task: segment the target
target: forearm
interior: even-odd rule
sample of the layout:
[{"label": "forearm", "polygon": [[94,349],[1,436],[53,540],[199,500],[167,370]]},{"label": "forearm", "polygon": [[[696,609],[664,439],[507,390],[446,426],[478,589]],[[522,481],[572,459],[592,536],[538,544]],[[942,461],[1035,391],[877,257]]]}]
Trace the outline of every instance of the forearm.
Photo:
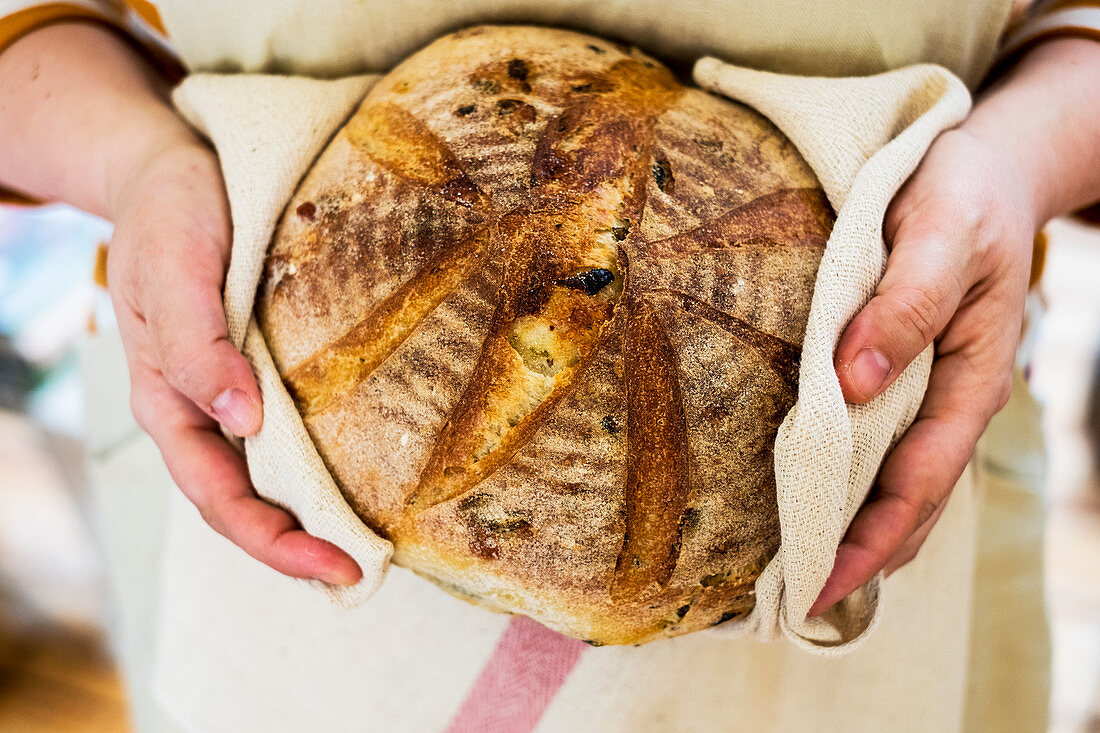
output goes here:
[{"label": "forearm", "polygon": [[1070,38],[1045,42],[1029,52],[1001,79],[979,98],[970,117],[962,124],[961,129],[1000,146],[1020,167],[1033,195],[1036,221],[1040,225],[1049,219],[1092,204],[1100,199],[1100,42]]},{"label": "forearm", "polygon": [[73,22],[48,26],[27,35],[0,54],[0,184],[40,200],[62,201],[111,219],[124,186],[157,151],[195,138],[169,106],[166,85],[136,50],[110,31],[91,23]]}]

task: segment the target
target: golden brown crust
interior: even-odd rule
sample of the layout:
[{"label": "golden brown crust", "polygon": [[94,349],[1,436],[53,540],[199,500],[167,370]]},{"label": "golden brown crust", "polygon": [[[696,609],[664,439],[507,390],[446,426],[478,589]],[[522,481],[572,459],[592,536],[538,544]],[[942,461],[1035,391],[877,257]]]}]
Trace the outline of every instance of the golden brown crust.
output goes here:
[{"label": "golden brown crust", "polygon": [[617,558],[610,589],[611,599],[618,603],[637,601],[653,588],[660,589],[667,585],[679,556],[681,541],[680,525],[690,489],[687,429],[675,351],[657,312],[657,304],[641,295],[628,303],[624,355],[624,380],[627,420],[626,471],[624,505],[626,509],[623,545]]},{"label": "golden brown crust", "polygon": [[669,72],[645,56],[581,34],[541,28],[477,27],[441,38],[383,78],[318,160],[287,208],[270,253],[256,312],[275,359],[329,468],[359,516],[395,543],[395,559],[455,594],[493,609],[522,613],[593,643],[638,643],[700,629],[753,608],[752,583],[779,545],[772,453],[776,429],[796,397],[799,351],[817,267],[833,218],[817,182],[791,144],[766,120],[746,108],[679,85]]}]

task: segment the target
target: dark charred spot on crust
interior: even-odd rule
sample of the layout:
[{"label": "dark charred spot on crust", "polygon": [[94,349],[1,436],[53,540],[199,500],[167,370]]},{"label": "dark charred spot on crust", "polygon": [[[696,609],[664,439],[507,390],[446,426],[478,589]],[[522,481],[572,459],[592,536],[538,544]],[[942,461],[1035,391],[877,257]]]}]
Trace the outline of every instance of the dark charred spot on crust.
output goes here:
[{"label": "dark charred spot on crust", "polygon": [[550,290],[549,283],[542,280],[537,280],[530,284],[530,285],[516,301],[514,305],[514,312],[517,317],[531,314],[539,312],[549,299],[550,295]]},{"label": "dark charred spot on crust", "polygon": [[507,98],[496,101],[496,114],[503,117],[510,116],[521,122],[532,122],[536,117],[536,111],[534,107],[520,100],[516,99]]},{"label": "dark charred spot on crust", "polygon": [[690,610],[691,606],[690,604],[685,604],[677,609],[676,614],[678,619],[682,620],[687,614]]},{"label": "dark charred spot on crust", "polygon": [[491,498],[489,494],[483,493],[476,493],[465,497],[458,502],[458,509],[464,512],[475,510],[486,506]]},{"label": "dark charred spot on crust", "polygon": [[519,532],[529,534],[531,527],[530,521],[522,517],[508,517],[503,519],[488,519],[480,520],[484,527],[491,532],[503,534]]},{"label": "dark charred spot on crust", "polygon": [[744,612],[735,610],[726,612],[721,615],[718,620],[711,624],[712,626],[716,626],[721,624],[725,622],[738,617],[744,614]]},{"label": "dark charred spot on crust", "polygon": [[609,433],[616,434],[620,432],[621,426],[618,420],[613,415],[608,415],[602,418],[601,423],[602,428]]},{"label": "dark charred spot on crust", "polygon": [[527,81],[529,73],[529,68],[526,62],[522,59],[514,58],[509,61],[507,67],[507,73],[509,77],[521,81]]},{"label": "dark charred spot on crust", "polygon": [[297,207],[296,212],[299,217],[311,221],[315,220],[316,212],[316,205],[312,202],[304,202]]},{"label": "dark charred spot on crust", "polygon": [[674,189],[675,181],[670,165],[667,159],[662,158],[655,160],[652,166],[652,173],[657,187],[663,192],[670,192]]},{"label": "dark charred spot on crust", "polygon": [[681,531],[686,532],[692,530],[699,525],[700,517],[700,511],[694,507],[687,507],[681,517],[680,522]]},{"label": "dark charred spot on crust", "polygon": [[612,227],[612,235],[615,241],[624,241],[629,235],[631,230],[631,226],[629,222],[622,224],[624,225]]},{"label": "dark charred spot on crust", "polygon": [[482,93],[491,94],[499,93],[501,87],[499,82],[493,79],[479,78],[471,81],[471,86],[476,90]]},{"label": "dark charred spot on crust", "polygon": [[495,515],[488,511],[491,495],[484,493],[476,493],[459,501],[458,508],[462,515],[469,533],[468,544],[472,553],[486,559],[497,559],[500,554],[501,543],[511,538],[519,540],[529,540],[532,535],[531,523],[528,517],[518,514]]},{"label": "dark charred spot on crust", "polygon": [[475,104],[469,104],[458,107],[454,112],[455,116],[464,117],[469,115],[476,111],[477,107]]},{"label": "dark charred spot on crust", "polygon": [[570,88],[573,93],[582,94],[603,94],[611,92],[615,89],[615,83],[605,75],[596,73],[581,74],[574,78]]},{"label": "dark charred spot on crust", "polygon": [[[518,281],[516,291],[517,296],[514,301],[514,317],[540,312],[551,296],[555,278],[558,273],[557,268],[553,262],[550,248],[538,245],[529,262],[526,276]],[[538,233],[532,233],[537,237]]]},{"label": "dark charred spot on crust", "polygon": [[[553,182],[576,189],[580,193],[586,193],[623,174],[624,159],[633,159],[632,147],[645,135],[644,126],[629,115],[607,114],[607,101],[599,98],[582,98],[564,109],[556,119],[547,126],[537,143],[531,169],[534,187]],[[553,200],[547,200],[542,206],[554,205]],[[558,190],[558,187],[547,187],[547,191]]]},{"label": "dark charred spot on crust", "polygon": [[573,289],[582,290],[589,296],[594,296],[601,290],[614,281],[614,274],[609,270],[602,268],[595,268],[564,279],[558,280],[556,284]]},{"label": "dark charred spot on crust", "polygon": [[601,48],[592,44],[587,44],[586,48],[595,53],[600,54],[604,54],[607,52],[606,49]]},{"label": "dark charred spot on crust", "polygon": [[464,174],[447,180],[440,189],[441,196],[466,208],[472,207],[480,198],[480,192],[476,185]]}]

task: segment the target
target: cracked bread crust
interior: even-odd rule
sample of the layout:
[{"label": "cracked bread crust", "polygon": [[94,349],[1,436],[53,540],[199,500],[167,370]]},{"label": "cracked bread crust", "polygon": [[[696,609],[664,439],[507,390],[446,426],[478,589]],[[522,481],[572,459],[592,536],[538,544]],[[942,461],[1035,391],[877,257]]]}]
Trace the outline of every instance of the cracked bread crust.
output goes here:
[{"label": "cracked bread crust", "polygon": [[636,644],[702,629],[752,610],[754,582],[780,543],[771,452],[778,426],[796,399],[799,356],[816,270],[834,218],[816,179],[790,142],[765,118],[745,107],[681,85],[664,67],[635,50],[572,32],[543,28],[480,26],[442,37],[381,79],[308,173],[283,216],[268,258],[255,311],[274,359],[325,462],[356,513],[395,545],[395,560],[460,597],[495,610],[526,614],[559,631],[596,644]]}]

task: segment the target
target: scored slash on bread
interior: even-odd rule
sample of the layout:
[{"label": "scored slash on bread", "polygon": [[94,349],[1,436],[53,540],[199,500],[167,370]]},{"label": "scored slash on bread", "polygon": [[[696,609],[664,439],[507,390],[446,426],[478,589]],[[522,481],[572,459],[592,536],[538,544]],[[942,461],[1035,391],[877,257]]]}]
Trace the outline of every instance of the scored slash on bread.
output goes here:
[{"label": "scored slash on bread", "polygon": [[[492,325],[472,380],[441,431],[420,482],[410,499],[412,514],[467,492],[510,457],[543,417],[552,410],[590,353],[612,313],[622,288],[617,242],[621,231],[640,218],[655,118],[678,94],[678,86],[667,70],[627,58],[617,62],[607,71],[612,83],[604,96],[585,96],[547,124],[537,143],[531,170],[532,183],[526,206],[500,216],[495,230],[504,253],[503,280]],[[571,286],[569,279],[594,270],[613,274],[610,286],[592,291]],[[548,341],[540,358],[537,344]]]},{"label": "scored slash on bread", "polygon": [[270,253],[256,313],[278,366],[324,459],[359,516],[395,544],[395,559],[464,598],[497,610],[523,613],[593,643],[637,643],[702,628],[752,609],[752,583],[779,543],[770,452],[777,427],[796,399],[799,352],[815,272],[833,215],[817,183],[790,143],[757,113],[680,85],[669,71],[642,54],[578,34],[541,28],[478,27],[442,38],[382,79],[316,163],[289,205]]}]

